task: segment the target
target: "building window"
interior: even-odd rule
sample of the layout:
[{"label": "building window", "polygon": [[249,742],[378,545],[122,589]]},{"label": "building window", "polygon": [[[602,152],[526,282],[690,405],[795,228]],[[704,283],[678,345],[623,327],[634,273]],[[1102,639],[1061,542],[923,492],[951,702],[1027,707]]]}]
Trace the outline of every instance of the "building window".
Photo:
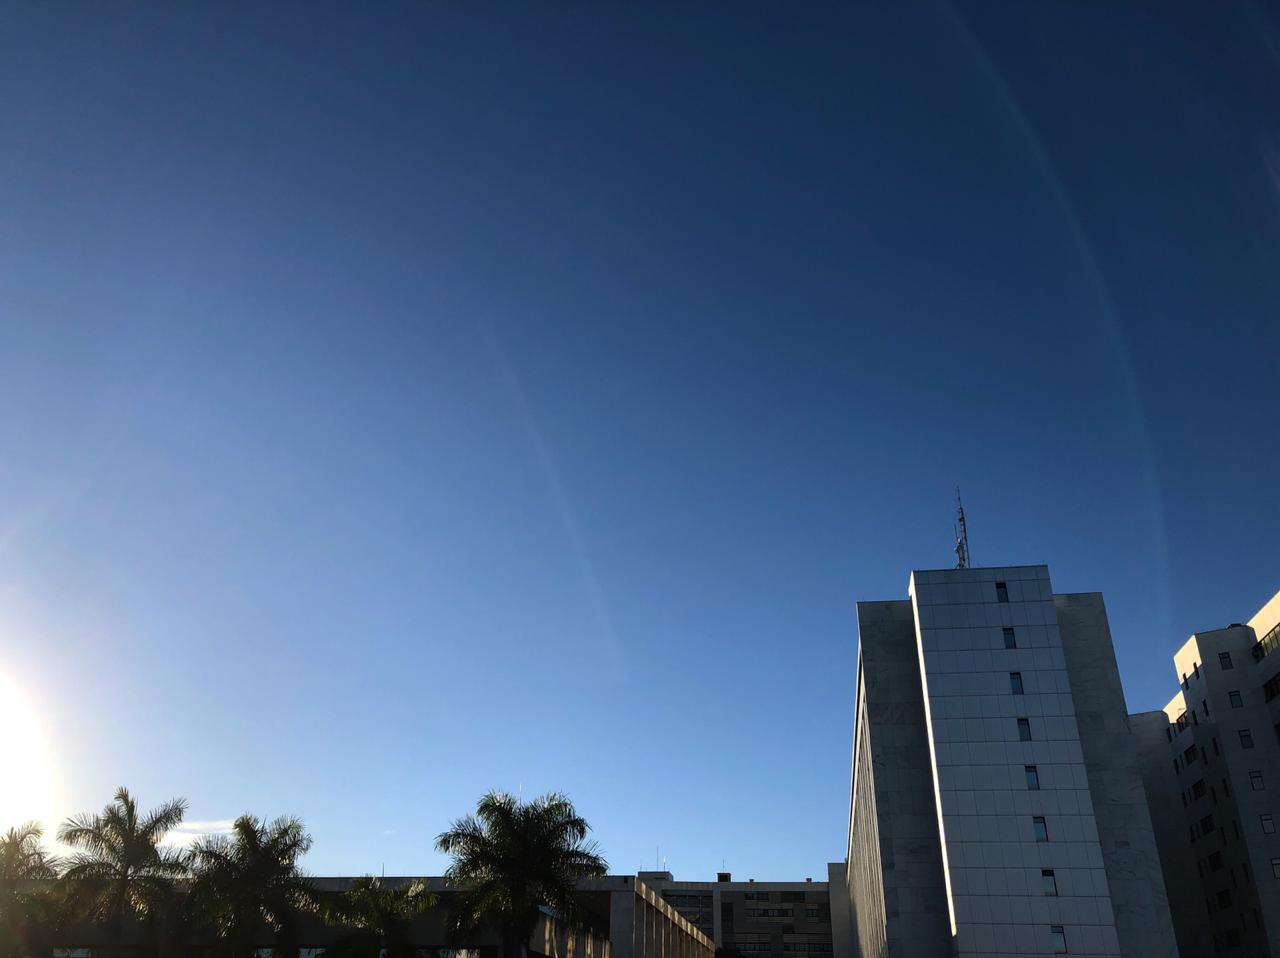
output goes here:
[{"label": "building window", "polygon": [[1020,741],[1031,741],[1032,739],[1030,723],[1028,718],[1018,718],[1017,723]]},{"label": "building window", "polygon": [[1195,745],[1194,744],[1185,749],[1182,757],[1184,765],[1189,765],[1197,761],[1198,753]]},{"label": "building window", "polygon": [[1006,627],[1002,629],[1004,645],[1005,649],[1013,649],[1017,648],[1016,636],[1014,628]]},{"label": "building window", "polygon": [[1044,869],[1042,872],[1042,883],[1043,891],[1046,896],[1051,896],[1056,897],[1058,893],[1054,869]]},{"label": "building window", "polygon": [[997,601],[1001,603],[1009,603],[1009,597],[1007,585],[1005,582],[996,582],[995,585],[997,596]]},{"label": "building window", "polygon": [[1213,852],[1208,858],[1208,867],[1211,872],[1215,872],[1219,871],[1223,868],[1224,862],[1223,856],[1221,852]]},{"label": "building window", "polygon": [[1260,814],[1260,822],[1263,833],[1268,834],[1274,834],[1276,830],[1272,814],[1268,813]]},{"label": "building window", "polygon": [[1198,799],[1204,796],[1206,792],[1206,785],[1204,779],[1197,780],[1192,786],[1191,791],[1193,799]]},{"label": "building window", "polygon": [[1009,676],[1012,693],[1016,695],[1020,695],[1024,694],[1024,689],[1022,675],[1020,672],[1010,672]]},{"label": "building window", "polygon": [[1033,819],[1033,829],[1036,842],[1049,842],[1046,819],[1040,816],[1035,816]]},{"label": "building window", "polygon": [[1033,765],[1026,765],[1024,768],[1026,783],[1028,790],[1040,790],[1040,785],[1037,766]]},{"label": "building window", "polygon": [[1251,789],[1255,791],[1265,790],[1264,780],[1260,770],[1250,770],[1249,775]]},{"label": "building window", "polygon": [[1225,909],[1231,907],[1232,899],[1231,893],[1229,889],[1222,889],[1217,896],[1217,904],[1219,909]]},{"label": "building window", "polygon": [[1229,652],[1219,652],[1219,660],[1221,669],[1225,670],[1229,670],[1233,668],[1231,656]]},{"label": "building window", "polygon": [[1242,694],[1237,690],[1233,690],[1228,693],[1231,708],[1236,709],[1243,707]]},{"label": "building window", "polygon": [[1052,946],[1052,950],[1054,954],[1066,954],[1068,951],[1064,928],[1062,925],[1050,925],[1050,934]]},{"label": "building window", "polygon": [[1241,747],[1245,749],[1252,749],[1254,746],[1251,731],[1247,729],[1243,729],[1238,732]]},{"label": "building window", "polygon": [[1280,879],[1280,858],[1271,858],[1271,863],[1273,874],[1273,878]]},{"label": "building window", "polygon": [[1199,822],[1199,829],[1201,835],[1209,834],[1215,830],[1214,816],[1210,814],[1203,817]]},{"label": "building window", "polygon": [[1264,701],[1268,703],[1280,695],[1280,672],[1270,678],[1263,686],[1264,696]]}]

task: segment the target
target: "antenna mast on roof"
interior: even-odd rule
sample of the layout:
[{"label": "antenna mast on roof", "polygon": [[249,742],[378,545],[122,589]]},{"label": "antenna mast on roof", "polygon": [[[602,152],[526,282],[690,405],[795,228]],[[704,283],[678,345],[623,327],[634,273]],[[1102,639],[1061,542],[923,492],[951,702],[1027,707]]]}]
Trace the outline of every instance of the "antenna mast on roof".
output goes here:
[{"label": "antenna mast on roof", "polygon": [[954,528],[956,540],[955,548],[958,569],[970,568],[971,560],[965,515],[958,486],[956,490],[957,498],[957,520]]}]

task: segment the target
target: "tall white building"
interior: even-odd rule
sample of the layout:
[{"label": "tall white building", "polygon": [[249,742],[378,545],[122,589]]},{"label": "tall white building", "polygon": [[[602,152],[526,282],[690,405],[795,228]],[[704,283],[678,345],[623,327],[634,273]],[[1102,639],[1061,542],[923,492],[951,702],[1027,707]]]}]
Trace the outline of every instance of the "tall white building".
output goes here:
[{"label": "tall white building", "polygon": [[862,958],[1073,954],[1125,958],[1177,956],[1165,890],[1101,595],[1054,595],[1047,566],[913,571],[905,599],[858,603],[859,651],[849,841],[845,867],[831,869],[835,952]]}]

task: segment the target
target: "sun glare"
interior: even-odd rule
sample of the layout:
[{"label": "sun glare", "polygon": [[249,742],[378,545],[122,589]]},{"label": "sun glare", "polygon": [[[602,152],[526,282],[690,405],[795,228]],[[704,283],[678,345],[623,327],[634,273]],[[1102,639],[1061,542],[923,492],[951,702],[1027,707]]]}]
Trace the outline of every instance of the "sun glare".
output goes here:
[{"label": "sun glare", "polygon": [[0,831],[29,820],[35,820],[48,823],[54,814],[54,781],[52,757],[40,721],[40,716],[18,682],[10,675],[0,672]]}]

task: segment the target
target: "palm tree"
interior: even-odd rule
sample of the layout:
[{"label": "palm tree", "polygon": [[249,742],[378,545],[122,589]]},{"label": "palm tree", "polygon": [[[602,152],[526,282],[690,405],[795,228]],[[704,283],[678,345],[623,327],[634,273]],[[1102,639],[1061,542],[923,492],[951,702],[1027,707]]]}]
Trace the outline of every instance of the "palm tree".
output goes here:
[{"label": "palm tree", "polygon": [[382,879],[371,876],[355,878],[350,889],[326,908],[326,917],[330,923],[349,931],[337,940],[328,958],[376,958],[383,953],[388,958],[408,958],[416,951],[410,936],[412,920],[426,910],[436,905],[438,898],[420,878],[394,887],[386,884]]},{"label": "palm tree", "polygon": [[42,846],[43,827],[37,822],[31,821],[17,827],[10,827],[0,838],[0,880],[7,881],[41,879],[57,878],[57,859],[49,855]]},{"label": "palm tree", "polygon": [[38,943],[54,922],[56,909],[47,882],[57,877],[58,860],[46,853],[41,844],[43,827],[32,820],[16,828],[10,827],[0,838],[0,958],[38,953],[44,950]]},{"label": "palm tree", "polygon": [[269,822],[246,814],[235,820],[231,835],[214,835],[193,846],[191,862],[196,881],[193,890],[195,910],[211,924],[222,946],[220,950],[230,958],[253,958],[260,937],[266,930],[274,934],[277,952],[296,955],[298,910],[315,907],[315,892],[297,862],[311,848],[312,840],[297,817],[282,817]]},{"label": "palm tree", "polygon": [[183,857],[178,851],[161,846],[164,837],[183,820],[187,803],[181,799],[170,800],[145,815],[139,815],[137,800],[122,786],[100,814],[85,814],[66,820],[58,829],[58,840],[80,851],[69,859],[63,876],[78,910],[91,921],[102,926],[117,945],[127,918],[154,919],[170,897],[173,881],[187,873]]},{"label": "palm tree", "polygon": [[437,849],[453,858],[444,876],[463,890],[453,925],[458,936],[472,935],[485,926],[499,931],[505,958],[522,958],[543,908],[572,923],[581,921],[575,894],[579,879],[604,876],[608,868],[595,843],[585,840],[590,828],[566,796],[553,793],[525,803],[507,793],[491,792],[480,798],[475,815],[462,818],[437,838]]}]

